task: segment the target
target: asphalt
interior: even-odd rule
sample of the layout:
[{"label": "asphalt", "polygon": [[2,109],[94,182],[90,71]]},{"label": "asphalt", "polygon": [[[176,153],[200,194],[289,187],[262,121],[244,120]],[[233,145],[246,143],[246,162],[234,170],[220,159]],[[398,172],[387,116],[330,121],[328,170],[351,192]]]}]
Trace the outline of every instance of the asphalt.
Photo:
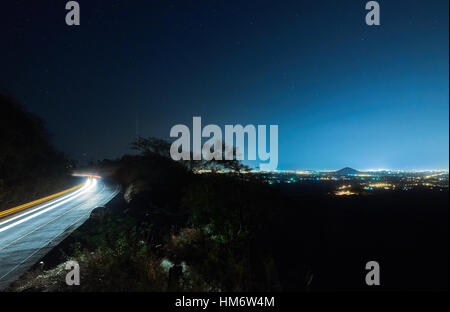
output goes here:
[{"label": "asphalt", "polygon": [[119,193],[119,186],[105,184],[102,179],[86,179],[86,184],[79,189],[21,212],[0,220],[0,290],[4,289],[17,279],[46,254],[83,223],[87,219],[94,208],[105,205]]}]

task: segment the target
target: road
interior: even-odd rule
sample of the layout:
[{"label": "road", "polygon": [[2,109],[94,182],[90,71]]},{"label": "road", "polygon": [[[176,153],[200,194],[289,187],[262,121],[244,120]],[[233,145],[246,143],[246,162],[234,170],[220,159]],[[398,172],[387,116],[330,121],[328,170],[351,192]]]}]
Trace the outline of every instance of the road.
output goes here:
[{"label": "road", "polygon": [[34,204],[19,212],[0,218],[0,290],[5,288],[19,277],[86,220],[95,207],[104,205],[119,193],[119,187],[108,185],[98,178],[86,178],[82,185],[45,202]]}]

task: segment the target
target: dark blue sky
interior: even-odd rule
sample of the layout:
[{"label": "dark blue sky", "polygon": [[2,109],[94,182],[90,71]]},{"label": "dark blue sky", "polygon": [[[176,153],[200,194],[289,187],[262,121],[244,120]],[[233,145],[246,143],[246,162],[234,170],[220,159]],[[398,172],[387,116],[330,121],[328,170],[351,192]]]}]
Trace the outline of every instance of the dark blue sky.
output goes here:
[{"label": "dark blue sky", "polygon": [[140,135],[168,138],[171,126],[180,123],[191,125],[193,116],[201,116],[204,124],[279,124],[279,169],[323,169],[350,166],[361,169],[374,168],[449,168],[449,84],[448,0],[412,1],[395,0],[381,1],[381,27],[365,25],[365,1],[352,0],[268,1],[200,1],[114,1],[81,0],[81,27],[65,26],[65,1],[1,1],[0,8],[2,46],[0,50],[0,91],[16,97],[22,104],[45,120],[57,147],[72,157],[79,158],[83,152],[93,159],[112,158],[125,153],[136,134],[136,116],[138,116]]}]

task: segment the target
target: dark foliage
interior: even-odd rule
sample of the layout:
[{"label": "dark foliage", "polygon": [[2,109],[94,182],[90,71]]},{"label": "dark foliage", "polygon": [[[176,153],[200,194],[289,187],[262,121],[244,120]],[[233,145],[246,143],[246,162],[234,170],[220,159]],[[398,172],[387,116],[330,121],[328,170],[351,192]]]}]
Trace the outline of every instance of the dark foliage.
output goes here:
[{"label": "dark foliage", "polygon": [[55,150],[49,142],[49,135],[42,120],[33,114],[28,112],[14,100],[0,93],[0,209],[4,209],[14,205],[46,195],[50,192],[60,189],[62,180],[66,178],[66,162],[63,155]]},{"label": "dark foliage", "polygon": [[[215,171],[199,174],[195,171],[202,168],[198,162],[194,170],[190,164],[174,161],[153,145],[168,146],[158,140],[147,140],[141,147],[142,154],[124,156],[120,160],[102,162],[103,166],[116,168],[114,179],[124,187],[124,196],[118,197],[107,207],[108,215],[90,219],[66,241],[65,255],[57,263],[68,258],[74,258],[81,262],[83,284],[78,290],[143,291],[288,291],[323,290],[369,290],[364,282],[366,261],[376,260],[382,263],[384,289],[448,289],[448,249],[443,247],[448,245],[448,193],[420,190],[412,192],[384,192],[376,195],[345,198],[337,198],[329,194],[333,186],[328,182],[295,183],[276,186],[267,184],[263,176],[239,171]],[[67,290],[63,284],[61,290]]]}]

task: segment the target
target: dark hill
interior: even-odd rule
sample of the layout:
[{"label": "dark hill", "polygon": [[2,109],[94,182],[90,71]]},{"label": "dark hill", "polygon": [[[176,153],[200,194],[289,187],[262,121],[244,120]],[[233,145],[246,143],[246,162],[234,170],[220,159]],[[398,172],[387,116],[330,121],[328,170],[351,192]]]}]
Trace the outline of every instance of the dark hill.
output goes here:
[{"label": "dark hill", "polygon": [[64,188],[64,182],[67,177],[66,162],[64,156],[51,145],[48,133],[43,121],[35,115],[29,112],[13,99],[0,93],[0,210],[48,195]]},{"label": "dark hill", "polygon": [[349,167],[345,167],[345,168],[339,170],[335,172],[335,174],[340,175],[352,175],[359,174],[360,172],[354,169]]}]

